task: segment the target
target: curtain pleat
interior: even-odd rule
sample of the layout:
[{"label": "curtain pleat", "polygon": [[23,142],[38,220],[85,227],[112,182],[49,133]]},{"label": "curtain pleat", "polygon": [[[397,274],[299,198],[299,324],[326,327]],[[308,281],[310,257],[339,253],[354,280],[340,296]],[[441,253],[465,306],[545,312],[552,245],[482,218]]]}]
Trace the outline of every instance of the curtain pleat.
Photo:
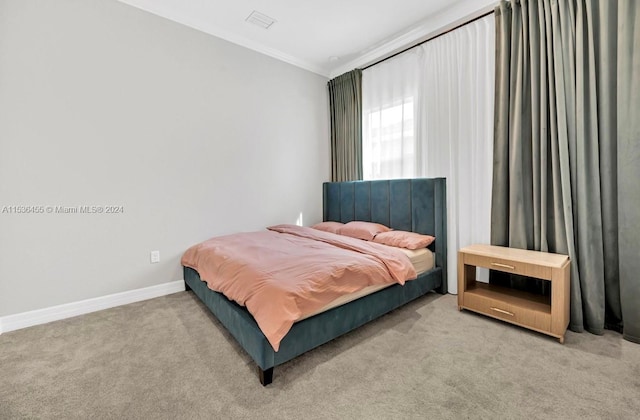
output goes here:
[{"label": "curtain pleat", "polygon": [[[492,207],[492,244],[567,254],[571,257],[571,330],[601,334],[605,326],[619,328],[624,317],[625,332],[630,327],[629,319],[622,316],[626,306],[621,300],[622,254],[619,250],[619,199],[623,197],[618,145],[622,138],[618,135],[635,119],[624,115],[633,109],[640,109],[638,98],[629,93],[638,83],[639,69],[620,71],[634,67],[628,61],[638,60],[638,31],[629,29],[637,17],[638,9],[636,3],[593,0],[522,0],[510,2],[502,1],[496,9],[496,102]],[[534,282],[492,275],[492,282],[505,283],[518,288],[532,287],[543,293],[546,282]],[[628,142],[638,149],[637,129]],[[636,273],[632,285],[637,288],[640,281]],[[639,202],[634,201],[636,215]]]},{"label": "curtain pleat", "polygon": [[618,31],[619,39],[617,47],[618,64],[617,73],[617,153],[618,218],[619,228],[619,267],[621,311],[624,327],[624,338],[640,344],[640,260],[639,254],[640,246],[640,118],[639,114],[640,106],[640,3],[636,0],[620,0],[618,7]]},{"label": "curtain pleat", "polygon": [[332,181],[349,181],[362,179],[362,75],[361,70],[357,69],[330,80],[328,84],[330,105],[331,141],[332,171]]}]

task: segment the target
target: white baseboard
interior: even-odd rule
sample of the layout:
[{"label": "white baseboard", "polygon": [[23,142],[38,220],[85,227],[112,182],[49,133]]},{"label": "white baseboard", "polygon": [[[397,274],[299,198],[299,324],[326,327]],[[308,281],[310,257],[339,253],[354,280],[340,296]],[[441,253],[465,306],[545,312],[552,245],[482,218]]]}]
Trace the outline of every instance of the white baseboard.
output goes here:
[{"label": "white baseboard", "polygon": [[0,317],[0,334],[11,331],[59,320],[127,304],[167,295],[185,290],[184,280],[179,280],[158,285],[104,296],[70,303],[12,315]]}]

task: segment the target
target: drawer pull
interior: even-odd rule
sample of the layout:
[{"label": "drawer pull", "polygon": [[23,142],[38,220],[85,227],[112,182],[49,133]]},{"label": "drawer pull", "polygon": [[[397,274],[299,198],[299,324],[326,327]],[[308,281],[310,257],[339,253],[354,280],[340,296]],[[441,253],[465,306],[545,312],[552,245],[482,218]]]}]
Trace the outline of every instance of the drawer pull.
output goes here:
[{"label": "drawer pull", "polygon": [[491,307],[490,309],[497,312],[511,316],[514,316],[515,314],[511,312],[494,307]]},{"label": "drawer pull", "polygon": [[515,270],[515,266],[504,264],[492,262],[491,265],[493,266],[510,269],[511,270]]}]

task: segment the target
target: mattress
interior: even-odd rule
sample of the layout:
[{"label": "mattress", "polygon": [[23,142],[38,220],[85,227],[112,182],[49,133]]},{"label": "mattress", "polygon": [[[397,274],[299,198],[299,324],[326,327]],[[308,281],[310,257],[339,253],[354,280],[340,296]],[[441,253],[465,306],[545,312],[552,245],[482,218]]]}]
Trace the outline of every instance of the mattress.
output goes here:
[{"label": "mattress", "polygon": [[[298,322],[323,312],[350,302],[357,299],[368,295],[393,285],[394,283],[389,284],[369,286],[356,292],[341,296],[318,310],[298,320]],[[415,269],[418,276],[430,270],[434,267],[434,257],[432,252],[426,248],[415,250],[411,250],[402,248],[388,247],[401,251],[408,256]]]}]

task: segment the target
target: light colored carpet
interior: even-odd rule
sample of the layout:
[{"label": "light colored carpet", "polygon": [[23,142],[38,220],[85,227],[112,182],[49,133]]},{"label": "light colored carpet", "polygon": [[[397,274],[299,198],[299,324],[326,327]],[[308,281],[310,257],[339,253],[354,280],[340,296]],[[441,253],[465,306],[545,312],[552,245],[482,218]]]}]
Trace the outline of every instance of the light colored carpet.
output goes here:
[{"label": "light colored carpet", "polygon": [[69,419],[218,419],[228,418],[321,419],[496,418],[637,419],[640,412],[640,346],[623,340],[619,334],[608,332],[603,336],[567,332],[565,346],[551,338],[468,312],[458,312],[455,296],[430,294],[347,335],[275,369],[273,384],[265,388],[258,383],[255,365],[192,293],[185,292],[0,335],[0,419],[42,418]]}]

